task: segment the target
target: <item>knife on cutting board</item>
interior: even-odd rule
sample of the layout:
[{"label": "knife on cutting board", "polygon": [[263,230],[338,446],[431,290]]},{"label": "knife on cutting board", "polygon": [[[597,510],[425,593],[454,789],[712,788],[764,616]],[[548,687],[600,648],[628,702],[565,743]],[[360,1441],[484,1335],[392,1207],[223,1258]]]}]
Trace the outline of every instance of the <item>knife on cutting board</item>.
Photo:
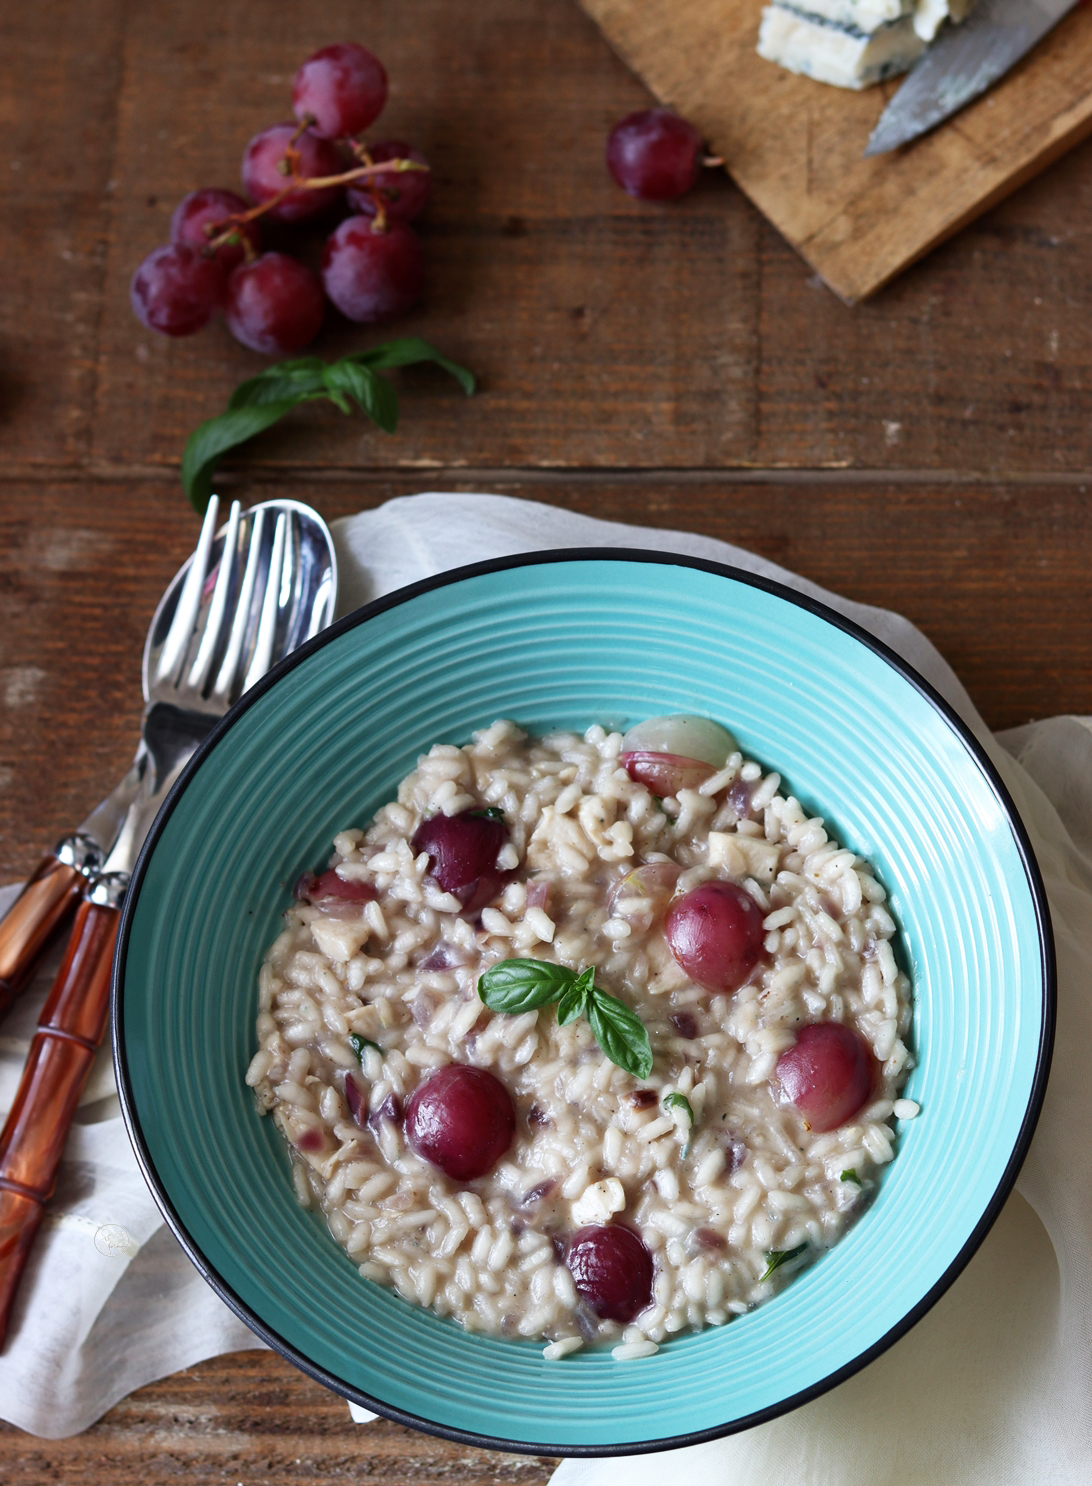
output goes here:
[{"label": "knife on cutting board", "polygon": [[942,122],[989,88],[1021,59],[1079,0],[980,0],[962,24],[949,27],[923,54],[881,116],[866,146],[865,157],[885,153],[913,140]]}]

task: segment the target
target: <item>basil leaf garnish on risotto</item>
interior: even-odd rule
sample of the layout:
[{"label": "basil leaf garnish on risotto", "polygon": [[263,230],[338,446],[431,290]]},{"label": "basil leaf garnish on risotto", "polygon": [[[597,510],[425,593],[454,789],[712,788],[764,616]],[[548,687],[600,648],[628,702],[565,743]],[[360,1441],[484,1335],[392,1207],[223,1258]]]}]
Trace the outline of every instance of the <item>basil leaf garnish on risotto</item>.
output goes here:
[{"label": "basil leaf garnish on risotto", "polygon": [[840,1179],[844,1182],[850,1182],[860,1186],[862,1185],[860,1177],[855,1169],[849,1169],[842,1171]]},{"label": "basil leaf garnish on risotto", "polygon": [[519,1014],[557,1001],[578,979],[575,972],[564,966],[539,960],[514,958],[500,961],[479,977],[478,988],[481,999],[490,1010],[509,1014]]},{"label": "basil leaf garnish on risotto", "polygon": [[767,1268],[762,1277],[762,1281],[768,1279],[778,1268],[804,1254],[809,1246],[805,1243],[787,1251],[768,1251],[766,1255],[767,1263]]},{"label": "basil leaf garnish on risotto", "polygon": [[493,966],[479,978],[478,989],[482,1002],[493,1011],[516,1015],[557,1001],[559,1025],[566,1025],[581,1015],[585,1016],[602,1051],[613,1063],[639,1078],[648,1077],[653,1065],[653,1056],[647,1030],[632,1009],[594,984],[594,967],[588,967],[579,974],[566,967],[533,959],[507,959]]},{"label": "basil leaf garnish on risotto", "polygon": [[692,1106],[686,1096],[676,1090],[665,1096],[663,1103],[665,1109],[682,1108],[686,1114],[692,1127],[695,1123],[695,1119]]},{"label": "basil leaf garnish on risotto", "polygon": [[558,1003],[558,1021],[561,1026],[567,1025],[578,1017],[586,1015],[589,997],[594,987],[594,967],[590,967],[579,975],[562,995]]},{"label": "basil leaf garnish on risotto", "polygon": [[610,1060],[638,1078],[647,1078],[652,1069],[653,1057],[647,1030],[636,1014],[621,1001],[593,986],[586,1015],[599,1046]]}]

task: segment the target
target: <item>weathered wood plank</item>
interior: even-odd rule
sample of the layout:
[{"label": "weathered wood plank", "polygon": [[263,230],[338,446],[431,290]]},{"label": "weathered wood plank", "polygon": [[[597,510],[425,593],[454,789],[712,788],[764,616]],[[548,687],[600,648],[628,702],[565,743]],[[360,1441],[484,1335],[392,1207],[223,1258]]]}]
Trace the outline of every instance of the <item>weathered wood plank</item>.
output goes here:
[{"label": "weathered wood plank", "polygon": [[82,1435],[59,1441],[38,1440],[0,1422],[0,1474],[7,1486],[173,1486],[180,1480],[219,1486],[272,1482],[286,1486],[338,1486],[347,1481],[379,1479],[391,1486],[426,1486],[455,1480],[462,1486],[544,1486],[557,1462],[461,1447],[384,1421],[358,1426],[351,1422],[346,1404],[273,1354],[256,1350],[218,1358],[137,1391]]},{"label": "weathered wood plank", "polygon": [[5,148],[0,173],[0,262],[3,266],[3,292],[0,296],[0,443],[5,463],[75,463],[89,453],[115,117],[118,98],[123,0],[90,0],[75,7],[60,0],[45,0],[32,6],[12,5],[0,9],[0,118]]},{"label": "weathered wood plank", "polygon": [[[954,665],[993,727],[1002,727],[1063,711],[1092,711],[1092,657],[1086,554],[1092,544],[1092,506],[1083,487],[916,487],[825,483],[745,484],[712,476],[687,479],[525,477],[492,479],[491,488],[614,520],[699,531],[749,548],[850,597],[900,610],[926,631]],[[132,483],[5,487],[0,535],[0,882],[25,873],[50,841],[72,827],[115,781],[135,745],[140,717],[139,660],[145,630],[160,592],[193,546],[198,524],[175,486]],[[301,492],[331,518],[422,488],[421,477],[404,475],[349,482],[311,483]],[[447,471],[428,485],[471,490],[481,482]],[[247,485],[243,497],[249,502],[287,487]]]}]

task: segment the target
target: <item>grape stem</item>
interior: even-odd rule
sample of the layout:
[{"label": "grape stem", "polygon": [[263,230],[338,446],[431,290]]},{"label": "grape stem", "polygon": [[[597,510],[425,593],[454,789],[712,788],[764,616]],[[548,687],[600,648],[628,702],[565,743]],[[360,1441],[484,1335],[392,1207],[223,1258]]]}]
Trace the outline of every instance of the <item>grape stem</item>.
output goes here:
[{"label": "grape stem", "polygon": [[[206,225],[206,233],[215,232],[215,236],[209,236],[208,249],[210,253],[229,240],[238,228],[272,210],[288,196],[300,190],[319,190],[354,183],[385,172],[399,173],[430,170],[428,165],[407,158],[373,163],[364,146],[354,145],[354,154],[363,155],[368,162],[333,176],[305,177],[300,170],[300,153],[292,146],[287,147],[284,158],[291,180],[280,192],[243,213],[234,214],[219,223]],[[386,213],[379,191],[372,191],[376,201],[377,213],[373,230],[380,232],[387,230]],[[248,262],[254,256],[244,236],[244,245],[247,249]]]}]

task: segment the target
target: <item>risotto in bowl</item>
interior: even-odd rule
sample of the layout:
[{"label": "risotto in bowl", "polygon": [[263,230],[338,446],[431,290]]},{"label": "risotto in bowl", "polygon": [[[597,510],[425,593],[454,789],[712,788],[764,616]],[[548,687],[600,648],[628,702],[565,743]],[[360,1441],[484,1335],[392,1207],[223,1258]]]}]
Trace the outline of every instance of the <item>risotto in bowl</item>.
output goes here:
[{"label": "risotto in bowl", "polygon": [[1023,830],[989,762],[937,695],[878,643],[820,605],[736,571],[652,553],[547,553],[464,569],[403,591],[342,621],[256,687],[195,756],[148,840],[125,910],[116,973],[115,1026],[119,1081],[134,1146],[168,1220],[204,1276],[255,1330],[305,1370],[367,1408],[455,1438],[555,1454],[625,1453],[690,1444],[775,1416],[850,1375],[915,1322],[965,1265],[1010,1190],[1033,1129],[1048,1069],[1053,1001],[1051,942],[1041,885]]}]

